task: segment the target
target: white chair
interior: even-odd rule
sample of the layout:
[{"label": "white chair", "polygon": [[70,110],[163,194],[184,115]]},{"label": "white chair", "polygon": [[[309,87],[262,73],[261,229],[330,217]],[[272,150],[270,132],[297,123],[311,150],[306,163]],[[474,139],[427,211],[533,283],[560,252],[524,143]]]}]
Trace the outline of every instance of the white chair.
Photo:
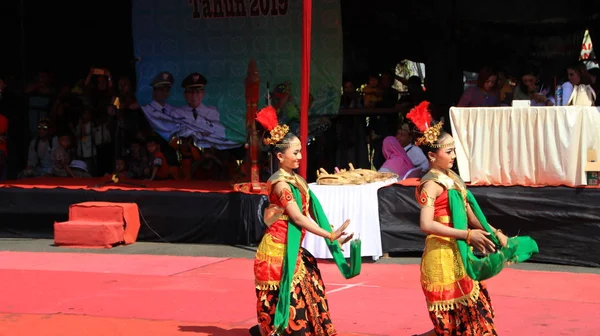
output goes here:
[{"label": "white chair", "polygon": [[415,167],[408,171],[401,180],[404,180],[410,178],[419,178],[421,177],[423,173],[420,167]]}]

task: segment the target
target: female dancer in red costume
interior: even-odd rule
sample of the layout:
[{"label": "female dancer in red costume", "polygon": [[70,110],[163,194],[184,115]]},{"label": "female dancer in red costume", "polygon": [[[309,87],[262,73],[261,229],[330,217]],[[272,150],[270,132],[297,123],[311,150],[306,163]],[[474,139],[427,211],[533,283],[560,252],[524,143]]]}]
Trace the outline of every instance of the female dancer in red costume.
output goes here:
[{"label": "female dancer in red costume", "polygon": [[[428,109],[428,102],[423,102],[407,115],[424,136],[417,140],[430,162],[430,170],[422,179],[416,190],[417,201],[420,206],[420,227],[427,235],[421,263],[421,283],[434,329],[422,335],[443,335],[488,336],[497,335],[493,320],[494,314],[489,295],[483,280],[496,275],[507,263],[524,261],[538,251],[537,244],[530,237],[517,237],[509,238],[500,230],[489,225],[479,206],[461,178],[451,170],[456,157],[453,137],[443,131],[440,123],[434,124]],[[487,256],[479,259],[472,253],[472,246]]]},{"label": "female dancer in red costume", "polygon": [[278,161],[280,169],[270,177],[267,183],[268,195],[271,205],[265,213],[265,222],[268,227],[256,253],[254,268],[257,299],[257,311],[259,326],[251,329],[251,334],[258,334],[257,328],[262,336],[273,335],[331,336],[337,334],[331,320],[323,281],[315,258],[300,245],[307,231],[325,238],[338,266],[346,278],[356,276],[360,271],[360,244],[355,241],[351,244],[351,265],[346,264],[340,248],[353,237],[343,232],[349,224],[348,220],[334,232],[326,218],[318,201],[309,189],[305,180],[293,171],[299,167],[302,146],[299,139],[290,132],[287,126],[278,124],[275,110],[270,106],[258,112],[257,119],[270,132],[270,138],[265,139],[265,143],[271,146],[273,154]]}]

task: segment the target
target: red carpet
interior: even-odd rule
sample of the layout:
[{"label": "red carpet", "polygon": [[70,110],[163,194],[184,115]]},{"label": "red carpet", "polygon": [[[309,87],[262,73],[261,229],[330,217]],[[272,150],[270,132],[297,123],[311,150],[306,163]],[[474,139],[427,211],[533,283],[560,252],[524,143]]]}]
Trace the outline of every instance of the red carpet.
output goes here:
[{"label": "red carpet", "polygon": [[[0,336],[27,335],[45,336],[106,335],[210,335],[222,336],[247,335],[246,329],[255,323],[252,260],[194,257],[0,252],[0,275],[3,283],[0,289]],[[595,319],[600,306],[600,275],[522,271],[508,269],[488,283],[497,315],[496,322],[500,335],[593,335],[597,333]],[[416,265],[364,264],[362,275],[349,281],[344,280],[333,264],[321,263],[321,269],[326,282],[333,320],[338,330],[344,335],[407,335],[428,330],[430,325],[419,285],[419,271]]]}]

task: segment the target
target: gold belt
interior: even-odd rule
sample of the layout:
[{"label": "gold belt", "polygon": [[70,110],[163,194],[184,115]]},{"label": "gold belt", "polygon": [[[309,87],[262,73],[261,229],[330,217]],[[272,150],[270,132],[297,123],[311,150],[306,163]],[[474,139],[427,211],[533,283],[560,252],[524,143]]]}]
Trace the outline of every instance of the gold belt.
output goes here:
[{"label": "gold belt", "polygon": [[436,218],[435,216],[433,220],[437,222],[447,224],[451,222],[451,220],[450,216],[437,216]]}]

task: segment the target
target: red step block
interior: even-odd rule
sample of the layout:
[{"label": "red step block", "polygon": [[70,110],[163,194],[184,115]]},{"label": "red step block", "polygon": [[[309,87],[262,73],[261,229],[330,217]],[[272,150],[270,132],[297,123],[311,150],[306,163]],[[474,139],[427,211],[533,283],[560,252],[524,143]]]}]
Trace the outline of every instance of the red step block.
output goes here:
[{"label": "red step block", "polygon": [[124,222],[98,222],[82,220],[74,220],[76,221],[58,222],[54,223],[54,241],[56,246],[87,247],[104,247],[109,248],[124,241]]},{"label": "red step block", "polygon": [[139,210],[137,204],[133,203],[91,202],[86,202],[71,205],[69,211],[69,221],[65,222],[55,223],[54,226],[55,245],[60,246],[103,247],[110,247],[117,244],[131,244],[136,241],[140,226]]}]

